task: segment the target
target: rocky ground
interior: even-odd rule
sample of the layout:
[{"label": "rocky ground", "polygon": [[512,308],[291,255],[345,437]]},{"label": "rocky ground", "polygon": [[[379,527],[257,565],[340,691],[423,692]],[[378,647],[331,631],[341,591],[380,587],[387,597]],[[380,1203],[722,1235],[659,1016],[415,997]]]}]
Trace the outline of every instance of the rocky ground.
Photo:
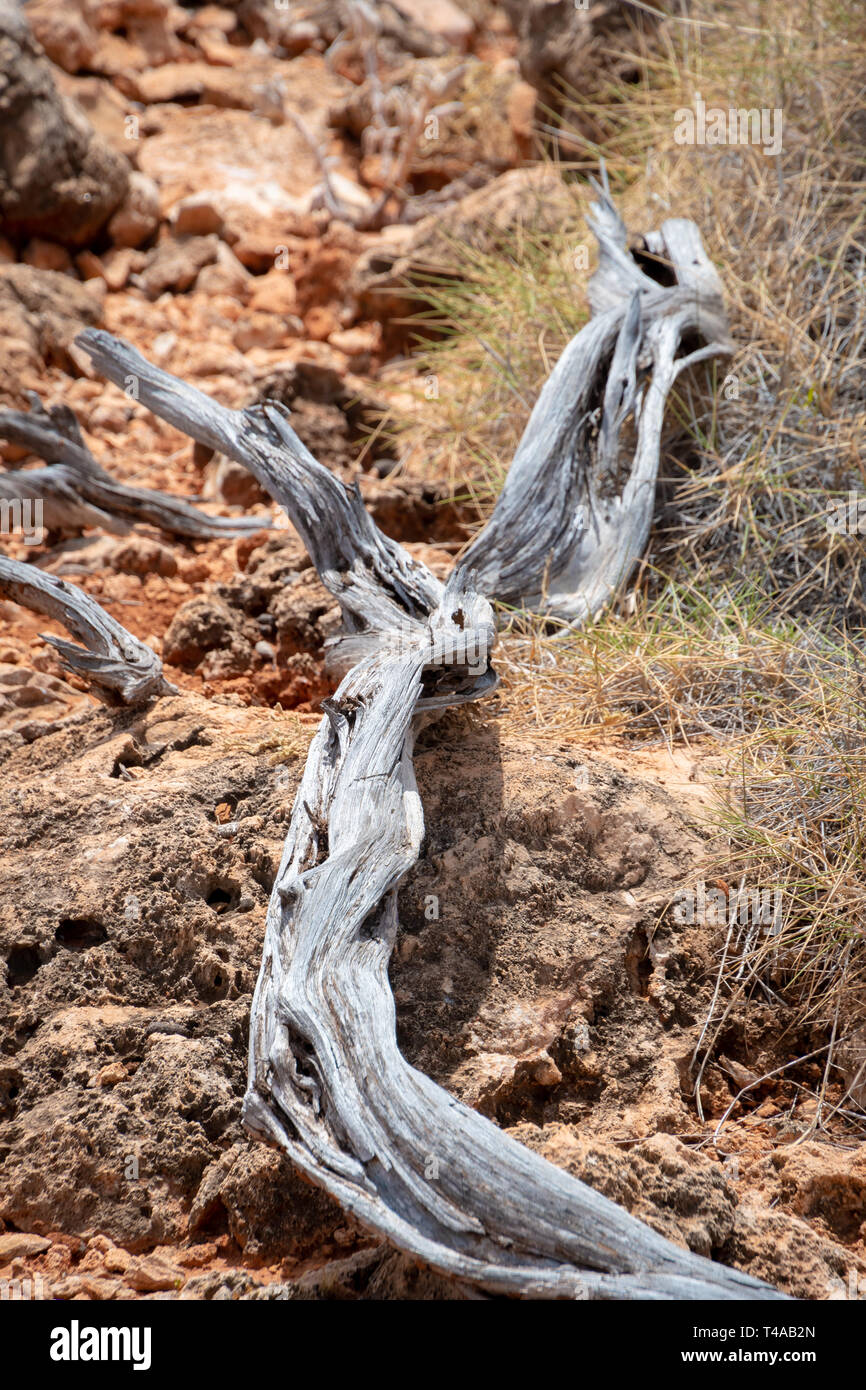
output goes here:
[{"label": "rocky ground", "polygon": [[[142,716],[85,709],[8,753],[4,762],[1,931],[6,959],[2,1066],[3,1257],[6,1277],[40,1274],[56,1297],[301,1297],[336,1291],[345,1296],[443,1295],[438,1283],[377,1247],[329,1200],[299,1180],[283,1157],[245,1137],[239,1125],[249,1004],[261,949],[265,908],[314,718],[184,695],[164,699]],[[527,742],[488,716],[453,716],[421,742],[416,763],[429,826],[424,853],[400,893],[402,930],[392,970],[401,1045],[412,1062],[522,1139],[679,1241],[808,1297],[832,1297],[863,1264],[856,1253],[866,1178],[862,1158],[814,1144],[786,1148],[782,1107],[768,1087],[739,1107],[714,1148],[687,1095],[686,1072],[709,992],[712,962],[704,928],[676,927],[663,911],[678,883],[689,877],[704,847],[675,800],[654,782],[629,776],[609,760]],[[730,1024],[724,1047],[730,1068],[769,1070],[780,1054],[773,1012],[753,1009]],[[731,1080],[715,1066],[703,1086],[707,1113],[719,1117],[732,1099]]]},{"label": "rocky ground", "polygon": [[[292,407],[294,427],[319,459],[359,487],[380,526],[443,573],[475,519],[443,480],[430,480],[375,430],[384,403],[379,370],[407,351],[405,276],[438,258],[447,240],[499,236],[564,195],[556,175],[530,164],[532,123],[547,77],[512,5],[400,0],[375,44],[391,122],[444,73],[454,81],[438,133],[412,151],[413,210],[380,201],[383,151],[361,141],[378,101],[357,34],[324,56],[342,29],[336,4],[179,7],[164,0],[42,0],[26,9],[44,79],[78,104],[82,145],[63,191],[67,211],[6,200],[0,244],[0,404],[24,408],[28,391],[72,407],[99,462],[122,481],[198,498],[215,514],[257,513],[263,528],[240,541],[187,542],[140,526],[130,535],[52,530],[36,545],[4,535],[3,550],[74,581],[159,652],[178,692],[137,715],[104,711],[39,636],[61,628],[0,600],[0,956],[0,1281],[34,1277],[55,1298],[390,1298],[472,1296],[383,1248],[239,1126],[249,1009],[262,943],[265,909],[319,700],[333,688],[321,655],[340,618],[295,535],[244,469],[196,447],[121,391],[96,379],[71,340],[82,325],[97,322],[230,406],[274,396]],[[516,727],[502,698],[441,721],[422,738],[415,760],[428,828],[422,857],[400,892],[401,932],[392,965],[401,1045],[413,1063],[517,1136],[679,1242],[808,1298],[846,1297],[866,1284],[866,1162],[858,1150],[799,1138],[821,1070],[807,1061],[783,1081],[757,1079],[819,1044],[808,1035],[789,1036],[769,1002],[732,1014],[702,1086],[703,1122],[692,1098],[689,1066],[711,998],[717,958],[707,928],[674,923],[670,898],[708,857],[699,774],[692,762],[554,742]],[[329,207],[318,156],[328,156],[341,215]],[[35,462],[9,443],[0,452],[10,470]]]}]

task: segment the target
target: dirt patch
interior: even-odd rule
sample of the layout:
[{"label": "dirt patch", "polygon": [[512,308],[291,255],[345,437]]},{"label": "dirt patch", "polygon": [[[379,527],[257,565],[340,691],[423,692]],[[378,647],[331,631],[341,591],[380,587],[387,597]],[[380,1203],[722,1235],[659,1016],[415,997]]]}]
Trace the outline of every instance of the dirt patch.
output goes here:
[{"label": "dirt patch", "polygon": [[[248,1139],[240,1128],[249,1005],[259,961],[267,902],[314,718],[222,703],[185,693],[136,716],[86,708],[27,745],[10,735],[3,764],[1,865],[9,889],[0,916],[2,1013],[0,1276],[43,1278],[57,1297],[438,1297],[450,1287],[376,1246],[280,1156]],[[743,1148],[738,1172],[708,1143],[684,1079],[711,986],[712,952],[706,929],[668,924],[662,908],[705,851],[704,843],[666,792],[598,758],[502,733],[495,718],[450,715],[420,739],[416,765],[427,818],[426,846],[400,892],[401,930],[392,966],[400,1042],[410,1060],[526,1143],[613,1197],[675,1241],[773,1280],[799,1296],[825,1299],[862,1271],[863,1165],[821,1143],[786,1152],[742,1117],[725,1141]],[[21,1244],[25,1235],[50,1242],[37,1250]]]}]

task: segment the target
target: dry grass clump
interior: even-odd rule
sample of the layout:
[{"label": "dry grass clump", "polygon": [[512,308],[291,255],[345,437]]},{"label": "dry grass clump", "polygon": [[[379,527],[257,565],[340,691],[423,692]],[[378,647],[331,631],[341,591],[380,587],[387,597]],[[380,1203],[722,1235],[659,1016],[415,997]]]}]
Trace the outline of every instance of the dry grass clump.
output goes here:
[{"label": "dry grass clump", "polygon": [[[866,299],[864,292],[866,185],[861,182],[852,204],[852,186],[841,177],[848,163],[844,148],[835,166],[816,168],[803,156],[779,190],[772,171],[750,160],[743,188],[726,161],[719,161],[713,196],[692,212],[706,232],[729,294],[735,339],[744,344],[731,362],[684,382],[672,402],[671,416],[679,426],[663,458],[660,513],[653,546],[654,562],[666,572],[698,574],[711,589],[734,570],[749,575],[784,611],[806,614],[822,607],[861,621],[865,617],[861,543],[856,531],[833,531],[827,524],[848,493],[866,495],[862,443],[866,414]],[[762,221],[747,239],[743,237],[742,206],[762,210]]]},{"label": "dry grass clump", "polygon": [[[603,149],[613,176],[623,183],[640,177],[648,204],[696,219],[725,285],[735,340],[743,344],[732,361],[697,372],[677,390],[669,413],[678,425],[663,459],[660,510],[650,558],[663,575],[684,575],[711,590],[735,572],[749,575],[784,610],[804,614],[826,606],[863,618],[861,548],[858,536],[828,532],[828,516],[849,491],[866,493],[862,444],[866,412],[866,297],[863,293],[866,203],[862,146],[866,120],[860,87],[864,44],[860,8],[850,3],[809,7],[729,6],[726,18],[741,29],[662,29],[666,50],[644,66],[645,78],[632,99],[593,107],[594,117],[606,134]],[[773,158],[754,146],[674,146],[676,111],[691,107],[699,92],[707,107],[781,110],[783,151]],[[622,151],[617,162],[610,157],[611,144]]]},{"label": "dry grass clump", "polygon": [[587,230],[583,220],[590,201],[586,190],[573,186],[573,213],[552,233],[546,213],[538,216],[536,226],[519,226],[507,244],[491,232],[490,248],[441,239],[450,249],[453,271],[419,274],[410,292],[419,305],[411,321],[418,348],[412,360],[415,377],[407,382],[403,368],[398,368],[400,396],[411,395],[412,409],[395,409],[389,427],[410,467],[419,466],[438,478],[447,477],[456,497],[476,503],[479,527],[491,510],[538,393],[566,344],[589,318],[584,295]]},{"label": "dry grass clump", "polygon": [[507,705],[514,717],[534,722],[540,730],[580,738],[615,737],[641,743],[689,744],[701,738],[738,739],[757,729],[787,723],[787,709],[799,690],[818,688],[839,657],[820,631],[777,617],[767,600],[746,589],[721,589],[711,597],[668,581],[658,593],[649,597],[639,589],[621,610],[604,614],[581,630],[567,629],[551,633],[549,624],[527,622],[524,615],[514,614],[497,653],[497,667],[503,672]]},{"label": "dry grass clump", "polygon": [[[808,1024],[827,1038],[817,1112],[809,1131],[824,1128],[831,1117],[862,1127],[866,1121],[866,1053],[863,1046],[866,1017],[866,667],[860,647],[850,643],[832,650],[829,645],[816,679],[797,682],[791,698],[783,702],[778,721],[766,722],[738,744],[726,767],[726,798],[713,819],[726,844],[715,867],[734,888],[771,893],[777,912],[771,925],[731,912],[720,963],[720,982],[726,1003],[714,1030],[737,1003],[755,993],[784,1001],[798,1030]],[[831,1092],[837,1097],[832,1108],[826,1101]]]}]

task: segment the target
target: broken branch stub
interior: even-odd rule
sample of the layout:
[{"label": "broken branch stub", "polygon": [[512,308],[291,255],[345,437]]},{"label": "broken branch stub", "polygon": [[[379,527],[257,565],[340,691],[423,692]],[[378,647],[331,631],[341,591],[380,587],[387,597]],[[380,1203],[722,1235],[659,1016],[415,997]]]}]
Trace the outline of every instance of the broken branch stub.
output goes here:
[{"label": "broken branch stub", "polygon": [[[495,634],[491,598],[534,600],[542,610],[581,622],[614,592],[642,547],[650,525],[664,397],[682,365],[727,345],[719,286],[692,225],[667,223],[652,252],[670,260],[671,285],[657,285],[625,249],[625,230],[604,194],[595,215],[602,255],[594,292],[601,314],[570,344],[541,395],[490,523],[445,585],[378,530],[359,499],[319,465],[293,432],[288,413],[274,405],[234,413],[146,362],[133,349],[102,332],[88,329],[78,340],[99,370],[115,382],[134,373],[140,399],[164,419],[246,465],[290,514],[326,587],[340,600],[348,630],[342,654],[355,662],[330,700],[310,749],[268,910],[263,961],[252,1006],[245,1121],[250,1130],[289,1154],[299,1168],[369,1227],[441,1271],[497,1293],[543,1297],[764,1299],[781,1296],[763,1283],[673,1245],[606,1198],[520,1145],[406,1063],[397,1046],[395,1008],[386,970],[397,931],[397,888],[418,855],[425,827],[411,759],[415,732],[430,711],[480,698],[496,684],[490,661]],[[684,359],[675,352],[693,331],[709,343]]]},{"label": "broken branch stub", "polygon": [[0,556],[0,595],[60,622],[84,644],[84,648],[52,635],[43,634],[43,639],[55,648],[68,668],[88,681],[97,695],[107,704],[133,706],[145,703],[159,694],[173,693],[175,688],[163,678],[161,660],[151,648],[128,632],[82,590],[31,565]]}]

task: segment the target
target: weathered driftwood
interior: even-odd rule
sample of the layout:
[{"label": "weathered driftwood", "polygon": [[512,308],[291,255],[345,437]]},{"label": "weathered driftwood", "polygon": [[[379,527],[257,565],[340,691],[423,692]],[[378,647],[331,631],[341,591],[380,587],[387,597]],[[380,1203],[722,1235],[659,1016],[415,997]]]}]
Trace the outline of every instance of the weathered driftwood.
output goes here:
[{"label": "weathered driftwood", "polygon": [[349,631],[393,629],[429,614],[441,599],[442,584],[419,562],[381,532],[363,505],[358,488],[350,490],[317,461],[291,428],[289,411],[273,402],[237,411],[228,408],[144,359],[132,346],[102,330],[87,329],[76,338],[99,372],[117,384],[133,379],[138,400],[197,441],[244,464],[289,515],[326,587],[339,599]]},{"label": "weathered driftwood", "polygon": [[[756,1281],[678,1249],[600,1195],[513,1141],[406,1063],[396,1046],[394,1005],[386,968],[397,930],[396,886],[418,855],[424,822],[412,768],[413,716],[423,697],[425,673],[467,634],[475,650],[484,649],[492,634],[486,603],[455,573],[424,637],[399,654],[368,657],[344,679],[312,744],[268,914],[264,959],[251,1015],[249,1081],[243,1116],[250,1130],[277,1144],[358,1218],[436,1268],[494,1291],[528,1296],[608,1298],[753,1298],[773,1295]],[[452,703],[472,696],[472,691],[450,696]],[[465,682],[465,669],[455,664],[454,675]],[[434,649],[433,631],[446,638]]]},{"label": "weathered driftwood", "polygon": [[[643,238],[647,261],[669,285],[661,285],[646,273],[627,249],[627,231],[607,195],[601,190],[590,224],[599,244],[599,267],[588,288],[594,318],[567,346],[539,395],[490,521],[464,557],[478,572],[480,589],[506,603],[580,625],[597,614],[623,586],[644,552],[652,520],[664,405],[678,373],[707,357],[731,351],[720,281],[705,252],[696,225],[680,218],[666,221],[659,232]],[[691,340],[697,345],[679,357],[680,347]]]},{"label": "weathered driftwood", "polygon": [[59,404],[46,410],[35,393],[30,393],[31,411],[0,411],[0,437],[26,448],[52,466],[46,469],[18,471],[0,476],[0,497],[42,499],[44,525],[48,528],[77,528],[97,525],[117,534],[128,534],[131,523],[146,523],[171,534],[199,540],[238,536],[269,527],[268,518],[248,516],[226,518],[212,516],[183,500],[155,490],[127,486],[114,479],[97,461],[83,439],[76,417],[68,407]]},{"label": "weathered driftwood", "polygon": [[174,689],[163,677],[161,660],[151,648],[128,632],[82,590],[29,564],[22,563],[0,555],[0,595],[59,621],[84,644],[85,650],[63,639],[43,633],[43,639],[55,647],[67,667],[90,683],[95,693],[107,704],[135,706]]},{"label": "weathered driftwood", "polygon": [[[139,399],[194,438],[243,462],[289,513],[326,585],[342,604],[348,632],[343,652],[357,661],[330,700],[309,754],[268,913],[263,963],[252,1008],[245,1124],[289,1154],[299,1168],[371,1228],[438,1269],[492,1291],[528,1296],[624,1298],[778,1298],[758,1281],[673,1246],[608,1200],[515,1142],[407,1064],[398,1050],[387,966],[397,929],[397,886],[418,855],[424,821],[411,763],[414,734],[426,711],[478,698],[492,688],[493,614],[487,597],[534,598],[548,611],[580,621],[620,583],[650,522],[663,397],[682,363],[674,357],[682,336],[695,330],[712,340],[687,360],[725,345],[718,284],[690,224],[669,224],[651,249],[672,257],[675,283],[668,290],[647,279],[627,253],[621,224],[606,199],[596,213],[603,261],[594,296],[601,315],[580,334],[545,387],[490,525],[471,549],[481,577],[460,566],[444,585],[378,530],[359,500],[318,464],[295,436],[285,410],[268,405],[237,413],[221,407],[102,332],[88,330],[78,338],[98,369],[115,382],[134,375]],[[625,416],[638,414],[629,481],[618,491]]]},{"label": "weathered driftwood", "polygon": [[[117,535],[127,535],[131,529],[130,525],[122,518],[88,502],[82,497],[77,474],[61,463],[53,467],[0,473],[0,500],[12,503],[30,501],[31,514],[45,530],[78,530],[88,527],[99,527]],[[33,503],[41,505],[41,513],[33,510]]]}]

